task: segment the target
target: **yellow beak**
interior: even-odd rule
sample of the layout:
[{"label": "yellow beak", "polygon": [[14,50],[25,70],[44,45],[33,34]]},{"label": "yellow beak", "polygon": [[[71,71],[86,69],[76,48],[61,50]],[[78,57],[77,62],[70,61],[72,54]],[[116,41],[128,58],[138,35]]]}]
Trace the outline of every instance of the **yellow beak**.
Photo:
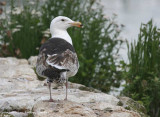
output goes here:
[{"label": "yellow beak", "polygon": [[74,23],[69,23],[73,26],[79,27],[79,28],[83,26],[81,22],[72,22]]}]

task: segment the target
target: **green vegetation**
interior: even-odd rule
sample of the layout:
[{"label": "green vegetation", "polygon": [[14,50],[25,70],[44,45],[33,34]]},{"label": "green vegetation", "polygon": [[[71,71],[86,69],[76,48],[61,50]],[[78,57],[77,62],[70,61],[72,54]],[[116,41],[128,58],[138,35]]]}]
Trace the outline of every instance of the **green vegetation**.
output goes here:
[{"label": "green vegetation", "polygon": [[40,13],[38,12],[39,8],[38,10],[39,3],[37,2],[34,4],[28,3],[27,1],[23,1],[23,8],[15,4],[14,0],[11,0],[9,4],[10,4],[10,10],[4,10],[4,18],[1,18],[0,23],[1,24],[0,29],[0,35],[2,36],[0,48],[3,51],[0,51],[0,55],[3,56],[14,56],[22,58],[28,58],[33,55],[37,55],[38,54],[38,50],[35,49],[40,46],[40,44],[42,37],[42,28],[41,30],[42,25],[40,23]]},{"label": "green vegetation", "polygon": [[140,28],[140,32],[138,36],[138,41],[133,44],[129,45],[128,46],[129,51],[128,55],[129,59],[129,65],[127,65],[126,72],[124,72],[126,83],[125,90],[124,88],[123,94],[130,97],[135,100],[137,100],[140,102],[142,102],[147,109],[148,113],[151,117],[159,117],[160,115],[160,66],[160,29],[153,25],[152,20],[146,24],[142,24]]},{"label": "green vegetation", "polygon": [[[116,24],[114,20],[115,17],[111,18],[107,18],[103,15],[101,6],[94,0],[84,0],[86,1],[78,0],[48,0],[40,6],[38,2],[31,3],[29,2],[23,3],[24,9],[18,13],[15,12],[15,9],[21,9],[14,4],[13,0],[11,0],[11,12],[8,19],[11,23],[9,25],[7,20],[3,19],[3,24],[8,24],[4,26],[3,32],[0,33],[3,37],[1,48],[1,56],[14,56],[22,58],[28,58],[33,55],[37,55],[38,53],[37,47],[40,47],[41,43],[42,43],[50,37],[50,34],[48,34],[48,28],[49,30],[51,20],[55,17],[61,15],[69,17],[74,20],[78,20],[82,22],[85,27],[81,29],[75,28],[70,28],[68,31],[72,38],[74,46],[78,55],[79,60],[80,64],[80,68],[78,74],[74,77],[70,79],[71,81],[83,84],[87,86],[96,88],[102,91],[106,92],[110,91],[111,86],[119,87],[120,83],[120,73],[117,69],[115,61],[117,60],[113,58],[113,55],[117,54],[119,47],[123,42],[118,39],[119,35],[121,31],[121,27]],[[9,34],[4,32],[8,30]],[[40,15],[36,12],[41,12]],[[18,29],[16,32],[13,30]]]}]

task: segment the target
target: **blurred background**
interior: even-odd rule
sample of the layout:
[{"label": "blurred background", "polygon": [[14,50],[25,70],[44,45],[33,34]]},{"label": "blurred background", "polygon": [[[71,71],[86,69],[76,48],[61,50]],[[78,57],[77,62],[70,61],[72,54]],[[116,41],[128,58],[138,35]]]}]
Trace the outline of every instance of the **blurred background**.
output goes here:
[{"label": "blurred background", "polygon": [[[142,23],[146,23],[151,19],[153,19],[154,23],[158,26],[160,26],[160,14],[159,16],[160,10],[160,0],[101,0],[101,4],[102,4],[104,8],[103,9],[104,13],[107,17],[111,17],[114,13],[115,14],[118,16],[117,19],[118,22],[125,25],[125,27],[121,34],[122,37],[126,39],[130,42],[132,42],[135,40],[137,40],[137,36],[139,32],[139,28],[141,24]],[[121,50],[120,53],[125,61],[127,61],[128,60],[126,48],[124,49],[126,50]]]},{"label": "blurred background", "polygon": [[83,0],[0,0],[0,57],[10,57],[25,58],[27,59],[31,56],[37,56],[41,45],[50,38],[50,33],[49,28],[51,20],[55,17],[61,15],[69,17],[76,21],[81,21],[84,26],[82,29],[73,28],[67,29],[72,38],[74,46],[78,55],[80,65],[80,69],[75,77],[68,79],[72,82],[83,84],[91,88],[95,88],[107,93],[118,96],[127,96],[144,105],[146,109],[142,111],[147,115],[153,117],[160,117],[160,41],[160,14],[159,16],[160,8],[160,0],[87,0],[81,1]]}]

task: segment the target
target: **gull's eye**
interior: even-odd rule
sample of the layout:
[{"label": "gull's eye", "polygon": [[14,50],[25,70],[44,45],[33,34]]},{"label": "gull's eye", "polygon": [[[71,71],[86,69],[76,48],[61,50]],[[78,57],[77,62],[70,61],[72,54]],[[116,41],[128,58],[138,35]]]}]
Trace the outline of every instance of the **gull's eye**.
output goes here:
[{"label": "gull's eye", "polygon": [[63,19],[61,19],[61,21],[66,21]]}]

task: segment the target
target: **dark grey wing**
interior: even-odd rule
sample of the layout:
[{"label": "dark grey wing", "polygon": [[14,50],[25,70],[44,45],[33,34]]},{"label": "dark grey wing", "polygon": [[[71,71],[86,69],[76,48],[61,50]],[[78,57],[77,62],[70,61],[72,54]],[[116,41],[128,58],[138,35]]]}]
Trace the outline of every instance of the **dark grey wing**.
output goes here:
[{"label": "dark grey wing", "polygon": [[68,49],[67,50],[63,52],[60,54],[46,55],[49,57],[46,59],[46,63],[49,65],[58,69],[64,69],[70,71],[72,71],[78,68],[79,66],[77,57],[76,53],[73,52]]},{"label": "dark grey wing", "polygon": [[[77,56],[74,49],[72,45],[63,39],[57,38],[53,38],[55,39],[49,39],[46,43],[41,46],[39,56],[38,55],[36,70],[39,75],[45,77],[53,76],[54,73],[54,77],[56,73],[60,74],[61,72],[68,71],[67,74],[68,77],[71,76],[75,75],[77,72],[79,67],[78,60]],[[50,75],[47,75],[48,74]]]}]

